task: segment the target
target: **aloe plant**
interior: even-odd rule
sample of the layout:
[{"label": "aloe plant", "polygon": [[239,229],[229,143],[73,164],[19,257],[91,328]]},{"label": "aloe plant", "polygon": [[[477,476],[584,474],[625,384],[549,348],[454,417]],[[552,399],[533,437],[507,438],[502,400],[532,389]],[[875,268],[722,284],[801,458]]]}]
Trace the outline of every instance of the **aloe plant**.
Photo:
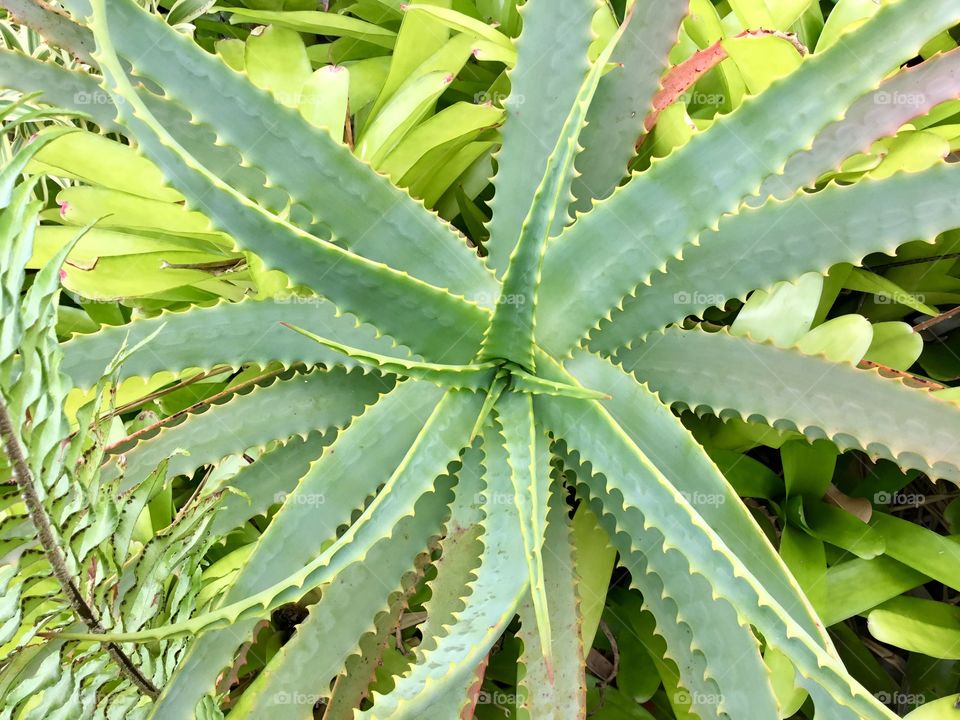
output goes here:
[{"label": "aloe plant", "polygon": [[[794,348],[679,323],[710,305],[960,226],[954,165],[800,193],[845,158],[900,127],[903,109],[890,106],[886,123],[864,121],[864,100],[930,38],[960,22],[953,0],[898,0],[639,175],[624,176],[688,4],[634,1],[610,40],[592,58],[594,2],[530,0],[522,9],[486,256],[482,257],[451,227],[320,129],[130,0],[73,0],[63,4],[94,33],[97,61],[120,127],[209,227],[313,295],[225,302],[135,321],[53,345],[50,299],[66,243],[21,302],[16,301],[37,215],[29,183],[5,195],[4,269],[3,437],[52,576],[44,644],[31,632],[23,566],[8,566],[4,640],[17,648],[4,671],[3,700],[8,713],[158,717],[219,717],[222,673],[270,612],[308,596],[310,613],[245,690],[230,697],[229,716],[310,718],[319,704],[331,718],[471,717],[489,651],[516,615],[521,616],[521,711],[531,718],[585,717],[584,656],[596,627],[583,543],[569,519],[567,490],[595,514],[641,593],[680,676],[674,707],[701,717],[778,718],[781,710],[766,665],[785,662],[824,718],[896,717],[847,672],[811,604],[715,464],[670,410],[671,403],[766,423],[957,482],[960,407],[895,379]],[[61,378],[77,391],[134,381],[252,365],[265,371],[248,392],[107,444],[78,431],[69,449],[99,448],[88,463],[52,460],[51,449],[68,436],[64,387],[37,388],[35,377]],[[206,499],[139,550],[120,534],[127,502],[144,503],[175,476],[252,451],[252,460]],[[384,643],[416,581],[439,545],[422,643],[392,688],[366,695]],[[197,592],[196,566],[216,539],[278,502],[283,504],[237,568],[214,591]],[[722,260],[747,239],[762,248],[726,274]],[[65,513],[60,493],[93,493],[88,512]],[[145,561],[175,572],[170,582],[137,569]],[[6,174],[8,183],[40,148],[28,147]],[[77,427],[86,428],[103,403],[95,397]],[[196,127],[215,128],[218,142],[210,145]],[[245,163],[232,171],[222,161],[238,155]],[[253,167],[270,182],[250,182]]]}]

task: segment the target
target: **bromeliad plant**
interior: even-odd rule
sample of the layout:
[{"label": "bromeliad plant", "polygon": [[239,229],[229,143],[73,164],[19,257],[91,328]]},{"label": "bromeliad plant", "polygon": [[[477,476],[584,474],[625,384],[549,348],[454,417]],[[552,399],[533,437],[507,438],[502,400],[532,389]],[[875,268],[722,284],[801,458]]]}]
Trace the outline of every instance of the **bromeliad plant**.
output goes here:
[{"label": "bromeliad plant", "polygon": [[[309,616],[229,708],[230,717],[311,717],[317,704],[332,718],[471,717],[490,649],[518,613],[523,641],[522,711],[532,719],[584,717],[583,653],[596,625],[581,630],[581,609],[593,601],[576,571],[567,502],[568,485],[596,512],[654,618],[687,692],[676,704],[700,717],[775,718],[781,715],[764,660],[789,663],[824,719],[890,718],[892,713],[847,673],[817,615],[724,477],[668,407],[673,403],[766,422],[960,482],[960,407],[872,371],[727,333],[667,326],[729,298],[960,226],[960,172],[951,164],[806,194],[796,192],[925,108],[876,105],[875,98],[901,80],[884,78],[934,36],[960,22],[956,0],[900,0],[639,175],[621,183],[687,4],[636,0],[597,59],[590,63],[592,0],[531,0],[525,7],[496,178],[488,255],[482,260],[454,230],[299,115],[129,0],[74,0],[64,4],[94,32],[99,67],[122,126],[183,197],[240,247],[316,294],[306,302],[248,300],[173,313],[75,338],[62,346],[62,370],[76,389],[94,386],[127,343],[111,375],[124,379],[248,364],[294,369],[269,385],[109,449],[95,477],[120,496],[281,439],[225,484],[242,492],[217,498],[210,533],[226,533],[283,498],[282,506],[221,592],[193,595],[188,564],[154,592],[158,610],[131,618],[131,605],[106,601],[129,586],[122,561],[91,574],[88,552],[78,552],[67,568],[91,587],[98,617],[51,622],[46,645],[23,635],[3,689],[7,712],[39,718],[62,697],[105,699],[98,712],[169,718],[218,716],[223,673],[263,616],[309,595]],[[390,690],[364,698],[378,654],[437,538],[441,552],[416,659]],[[3,403],[12,409],[9,448],[56,411],[48,404],[19,405],[6,377]],[[269,177],[268,188],[217,174],[225,152]],[[269,211],[277,192],[329,232],[330,240],[310,235],[290,213]],[[124,674],[89,670],[103,646]],[[59,661],[77,669],[60,680],[49,669]],[[216,128],[217,144],[205,143],[195,126]],[[54,482],[79,483],[69,462]],[[36,509],[40,525],[57,510],[48,503]],[[4,329],[19,310],[4,298]],[[31,698],[10,690],[15,682],[38,690]],[[164,122],[187,111],[192,124]]]}]

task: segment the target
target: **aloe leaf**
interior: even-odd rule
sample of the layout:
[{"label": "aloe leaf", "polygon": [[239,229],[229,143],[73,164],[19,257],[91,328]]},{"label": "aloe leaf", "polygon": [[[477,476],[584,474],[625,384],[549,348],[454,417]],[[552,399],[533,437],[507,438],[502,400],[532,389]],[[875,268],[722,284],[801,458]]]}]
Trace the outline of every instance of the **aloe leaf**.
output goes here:
[{"label": "aloe leaf", "polygon": [[[544,536],[544,579],[551,625],[554,630],[551,648],[542,648],[531,590],[521,603],[518,612],[521,624],[518,634],[524,645],[520,660],[522,676],[519,681],[523,699],[517,715],[528,719],[561,720],[577,720],[586,714],[586,680],[584,672],[585,651],[581,631],[580,595],[578,591],[578,572],[575,566],[572,534],[563,485],[558,482],[549,496],[549,508]],[[551,657],[550,666],[543,660]]]},{"label": "aloe leaf", "polygon": [[[362,562],[351,565],[333,579],[293,636],[270,661],[230,713],[242,718],[259,718],[266,714],[279,718],[308,718],[318,696],[330,696],[325,691],[330,678],[340,673],[357,646],[358,637],[362,646],[366,634],[374,631],[376,617],[383,612],[390,618],[388,607],[404,605],[395,596],[404,597],[404,583],[413,573],[417,556],[425,552],[431,539],[440,533],[452,497],[449,478],[441,478],[435,491],[425,496],[415,507],[415,515],[401,520],[392,537],[383,539],[371,548]],[[365,691],[368,677],[353,668]],[[321,688],[316,696],[304,694],[304,687]],[[277,697],[288,697],[295,701],[285,704],[277,704]],[[340,707],[331,703],[329,711]],[[295,702],[302,695],[304,702]]]},{"label": "aloe leaf", "polygon": [[[433,651],[456,624],[458,614],[464,610],[484,554],[483,531],[484,505],[488,498],[486,484],[483,478],[483,454],[477,444],[464,453],[456,487],[456,495],[444,536],[440,543],[441,557],[435,562],[436,576],[429,584],[431,596],[424,606],[427,617],[420,630],[423,639],[414,651],[418,662],[425,661],[424,654]],[[486,663],[482,660],[474,673],[464,678],[461,684],[453,685],[438,695],[432,708],[438,717],[459,717],[468,705],[472,687],[477,682],[476,673],[482,674]]]},{"label": "aloe leaf", "polygon": [[[808,439],[828,438],[842,449],[859,449],[872,456],[890,459],[907,469],[918,469],[933,476],[960,482],[960,466],[954,438],[960,430],[960,407],[925,390],[909,387],[900,379],[883,378],[876,370],[863,370],[791,349],[735,337],[725,332],[686,331],[670,329],[618,354],[617,360],[624,368],[641,376],[666,401],[713,412],[724,417],[734,416],[804,433]],[[698,381],[702,368],[693,369],[687,364],[709,356],[713,372],[721,373],[726,380],[722,383]],[[788,385],[783,382],[784,377],[792,378]]]},{"label": "aloe leaf", "polygon": [[235,491],[224,494],[219,501],[217,511],[210,525],[210,532],[216,536],[221,536],[241,526],[251,518],[267,514],[271,506],[283,502],[295,489],[300,480],[307,474],[313,462],[318,461],[325,449],[335,440],[336,432],[312,432],[304,438],[298,435],[290,438],[285,443],[262,454],[251,464],[242,467],[221,485]]},{"label": "aloe leaf", "polygon": [[[643,593],[645,608],[656,618],[656,631],[667,642],[666,656],[676,663],[685,692],[680,694],[699,717],[737,718],[747,716],[772,720],[778,717],[777,706],[755,636],[749,625],[743,625],[729,602],[712,597],[710,582],[692,573],[684,560],[678,553],[665,553],[658,549],[664,538],[658,531],[650,530],[640,534],[634,543],[644,548],[643,552],[629,551],[620,561],[631,573],[633,585]],[[596,503],[597,511],[602,513],[602,504]]]},{"label": "aloe leaf", "polygon": [[[473,300],[492,304],[495,282],[457,232],[384,178],[373,173],[344,146],[322,130],[309,125],[297,111],[278,106],[269,95],[155,17],[144,12],[131,1],[108,2],[101,22],[92,23],[96,34],[114,26],[124,30],[111,34],[111,45],[120,57],[134,60],[134,70],[163,87],[167,98],[189,108],[194,118],[216,129],[220,143],[235,147],[247,164],[261,168],[272,184],[281,187],[321,225],[329,229],[339,243],[368,258]],[[368,208],[369,214],[349,211],[358,204]],[[222,88],[219,93],[206,92],[210,84]],[[124,78],[117,74],[113,79],[123,85]],[[136,105],[133,95],[127,99]]]},{"label": "aloe leaf", "polygon": [[[5,87],[27,92],[41,91],[43,101],[92,118],[105,131],[128,133],[118,122],[115,102],[108,92],[99,87],[99,79],[82,72],[69,70],[0,48],[0,82]],[[258,169],[241,165],[241,158],[235,149],[217,144],[213,130],[205,130],[193,124],[191,115],[185,108],[170,100],[141,91],[141,95],[152,111],[184,147],[220,178],[246,195],[273,210],[282,210],[287,202],[285,193],[266,186],[264,175]]]},{"label": "aloe leaf", "polygon": [[[114,448],[114,462],[106,466],[103,472],[105,479],[123,474],[122,489],[139,482],[165,458],[169,458],[168,477],[191,473],[201,465],[218,462],[227,456],[238,454],[250,448],[262,447],[272,440],[284,440],[294,435],[306,436],[310,431],[342,428],[389,387],[381,378],[356,371],[349,373],[339,370],[294,376],[231,398],[225,403],[206,407],[199,413],[182,412],[156,434]],[[189,454],[178,453],[188,448]]]},{"label": "aloe leaf", "polygon": [[[298,363],[353,367],[359,364],[351,358],[281,327],[281,321],[298,325],[341,344],[364,348],[365,352],[405,359],[411,357],[409,351],[394,344],[390,338],[379,336],[371,326],[358,324],[353,317],[339,315],[333,304],[316,296],[291,295],[275,301],[248,300],[238,303],[223,303],[205,308],[192,308],[187,312],[163,312],[158,317],[137,319],[126,325],[102,327],[97,333],[75,336],[61,345],[64,353],[63,369],[78,388],[92,387],[126,338],[132,346],[163,327],[150,346],[132,353],[118,371],[120,379],[135,377],[150,378],[161,372],[178,372],[192,368],[207,370],[224,365],[236,368],[247,362],[263,366],[276,361],[288,367]],[[469,347],[451,350],[450,359],[467,361],[476,349]],[[207,342],[214,332],[218,342]],[[257,329],[251,337],[251,328]]]},{"label": "aloe leaf", "polygon": [[[421,315],[423,307],[435,308],[436,313],[420,338],[428,347],[438,341],[437,324],[453,323],[461,335],[483,323],[484,312],[477,306],[459,302],[451,295],[385,266],[374,263],[307,234],[245,199],[201,166],[160,126],[122,73],[119,59],[112,51],[106,6],[97,1],[98,11],[91,26],[103,45],[99,53],[106,80],[120,102],[118,106],[128,126],[136,128],[135,133],[146,153],[172,176],[176,177],[185,196],[202,199],[207,215],[213,217],[244,247],[257,253],[268,267],[284,270],[294,280],[316,289],[333,300],[341,309],[365,317],[377,317],[377,326],[400,342],[406,342],[405,336],[412,328],[409,317]],[[123,21],[124,37],[132,36],[129,28],[154,21],[126,0],[108,4],[111,12],[123,5],[133,13],[111,18],[110,22]],[[383,315],[395,313],[405,306],[410,310],[392,322]],[[163,33],[172,32],[176,46],[184,40],[163,25]],[[449,344],[441,340],[436,355],[443,355]],[[325,142],[335,144],[328,134],[322,133]],[[186,72],[177,76],[184,79],[190,74]],[[342,177],[336,184],[344,186]]]},{"label": "aloe leaf", "polygon": [[511,369],[511,385],[514,390],[521,391],[535,395],[540,394],[585,399],[604,399],[608,397],[605,393],[578,385],[556,381],[540,377],[519,369]]},{"label": "aloe leaf", "polygon": [[[953,201],[954,188],[960,188],[960,170],[950,165],[941,165],[919,173],[898,175],[882,180],[864,180],[852,186],[833,185],[814,195],[801,194],[785,202],[771,201],[756,209],[744,209],[740,214],[721,220],[718,230],[705,233],[697,246],[687,247],[682,260],[670,260],[666,273],[656,273],[650,286],[642,289],[592,335],[588,345],[596,352],[609,353],[690,314],[696,314],[713,305],[723,306],[728,299],[745,297],[751,290],[794,278],[806,272],[825,272],[831,265],[841,262],[859,263],[870,252],[894,253],[900,245],[918,238],[931,238],[960,224],[960,210]],[[744,247],[743,238],[750,238],[749,251]],[[839,233],[845,240],[836,242]]]},{"label": "aloe leaf", "polygon": [[501,397],[496,406],[502,424],[513,492],[512,496],[519,522],[529,581],[529,592],[532,599],[540,648],[547,675],[553,678],[553,640],[544,574],[544,544],[550,488],[549,467],[549,452],[545,436],[535,428],[532,396],[508,391]]},{"label": "aloe leaf", "polygon": [[[626,298],[724,214],[734,211],[744,198],[756,192],[764,178],[779,171],[789,156],[805,148],[826,125],[840,116],[856,98],[876,88],[890,68],[912,57],[929,36],[960,21],[960,8],[948,0],[898,1],[882,8],[875,17],[825,52],[808,57],[796,71],[719,120],[680,149],[631,180],[551,244],[544,259],[537,338],[540,345],[554,356],[562,356]],[[785,106],[803,109],[785,116],[779,109]],[[744,139],[750,138],[751,153],[742,152]]]},{"label": "aloe leaf", "polygon": [[800,188],[812,186],[821,175],[839,167],[846,158],[869,147],[876,140],[893,135],[906,123],[927,113],[939,104],[960,96],[960,81],[957,76],[960,65],[960,50],[953,50],[897,73],[885,80],[876,91],[863,96],[851,105],[842,119],[828,126],[818,134],[810,149],[798,153],[789,159],[782,173],[769,176],[765,179],[757,196],[748,199],[748,205],[758,206],[771,196],[785,201]]},{"label": "aloe leaf", "polygon": [[[524,561],[515,550],[523,544],[519,531],[519,521],[512,504],[505,504],[488,513],[483,521],[483,554],[463,610],[457,613],[456,622],[431,650],[424,653],[409,674],[398,680],[395,689],[387,695],[373,694],[373,708],[357,715],[365,720],[389,719],[400,720],[424,717],[429,713],[434,699],[443,691],[463,686],[511,619],[527,585]],[[511,495],[510,471],[502,439],[492,425],[486,425],[483,436],[488,498],[502,498]]]},{"label": "aloe leaf", "polygon": [[623,553],[642,549],[635,544],[636,533],[644,530],[663,536],[662,553],[675,555],[676,561],[688,564],[690,573],[700,576],[711,587],[711,597],[722,598],[735,610],[739,624],[756,625],[768,644],[786,653],[803,676],[821,685],[841,704],[859,713],[861,718],[889,720],[895,716],[849,676],[837,658],[826,650],[791,617],[682,495],[632,442],[612,417],[595,402],[572,401],[559,398],[537,398],[538,417],[592,468],[607,479],[606,486],[594,481],[590,490],[601,498],[604,512],[612,515],[616,523],[615,541],[621,543]]},{"label": "aloe leaf", "polygon": [[817,637],[825,648],[832,648],[822,624],[797,584],[737,493],[690,433],[654,392],[612,363],[581,351],[564,363],[564,369],[578,380],[602,389],[608,393],[608,399],[602,403],[611,416],[638,447],[694,506],[734,553],[742,558],[750,558],[750,568],[767,590],[812,637]]},{"label": "aloe leaf", "polygon": [[[592,39],[589,24],[583,20],[593,13],[597,5],[593,0],[563,0],[559,2],[532,0],[521,8],[523,30],[517,42],[517,62],[510,74],[511,92],[505,103],[508,121],[504,124],[502,146],[497,156],[498,170],[494,179],[495,195],[492,202],[493,216],[489,226],[491,238],[487,262],[500,276],[504,273],[520,236],[524,222],[546,170],[549,156],[554,153],[568,114],[589,71],[587,51]],[[568,218],[562,209],[555,214],[561,228]],[[558,18],[571,19],[570,23],[558,23]]]},{"label": "aloe leaf", "polygon": [[488,388],[498,370],[494,363],[481,363],[469,365],[449,365],[419,362],[380,355],[357,348],[351,347],[317,335],[294,325],[285,322],[281,325],[355,360],[385,372],[427,381],[447,388],[476,390]]},{"label": "aloe leaf", "polygon": [[433,648],[454,622],[456,613],[463,609],[463,598],[469,595],[469,585],[474,577],[474,570],[479,566],[483,545],[480,540],[483,530],[481,523],[484,517],[485,492],[487,488],[484,478],[483,453],[477,442],[463,454],[462,467],[457,474],[457,484],[446,533],[440,544],[441,556],[436,562],[437,573],[435,579],[429,582],[430,598],[425,604],[427,617],[421,629],[423,640],[417,648],[418,655],[424,651]]},{"label": "aloe leaf", "polygon": [[579,139],[583,148],[576,161],[577,175],[573,179],[572,192],[576,199],[573,208],[576,213],[586,213],[596,200],[602,200],[611,194],[627,173],[627,165],[635,153],[635,146],[644,131],[644,121],[651,109],[660,78],[668,66],[668,54],[676,42],[682,20],[688,11],[689,0],[670,0],[666,2],[651,0],[635,0],[633,10],[624,21],[628,26],[610,60],[617,66],[601,80],[587,117],[587,124]]},{"label": "aloe leaf", "polygon": [[[259,617],[288,602],[294,601],[308,591],[329,582],[346,567],[364,557],[371,544],[383,538],[384,528],[393,528],[404,517],[414,511],[413,506],[429,492],[433,482],[422,479],[428,476],[435,478],[443,473],[446,465],[455,460],[459,448],[465,447],[478,407],[470,393],[461,394],[451,391],[428,422],[411,451],[383,489],[355,523],[331,545],[303,567],[260,592],[181,622],[142,631],[100,635],[80,634],[70,635],[75,639],[107,639],[138,642],[171,637],[183,634],[195,635],[203,631],[222,628],[253,617]],[[440,433],[429,433],[430,429],[438,429]]]},{"label": "aloe leaf", "polygon": [[623,31],[622,27],[602,51],[581,85],[560,132],[555,148],[547,159],[543,176],[534,194],[532,204],[523,223],[503,279],[498,303],[483,342],[481,358],[502,358],[511,360],[529,370],[534,369],[534,324],[541,268],[548,237],[556,216],[568,203],[560,201],[569,193],[569,183],[578,147],[578,138],[603,70]]},{"label": "aloe leaf", "polygon": [[[365,499],[404,465],[404,461],[436,410],[443,391],[429,384],[411,382],[402,384],[352,423],[291,494],[259,540],[253,554],[218,605],[223,607],[263,590],[314,561],[321,549],[336,541],[338,526],[349,523],[352,510],[363,506]],[[155,717],[181,716],[190,712],[205,693],[212,688],[218,674],[230,661],[236,648],[255,625],[255,620],[240,620],[229,629],[204,633],[193,643],[170,682],[159,698],[153,712]],[[417,480],[429,490],[435,477],[443,472],[442,468],[436,474]],[[392,531],[384,524],[380,530],[387,535]],[[415,463],[411,471],[421,468],[430,473],[424,466]],[[380,539],[369,537],[374,544]]]},{"label": "aloe leaf", "polygon": [[25,93],[41,92],[41,101],[69,110],[82,112],[89,116],[103,129],[115,132],[121,130],[116,121],[115,108],[111,102],[103,102],[105,94],[99,87],[98,79],[86,73],[67,69],[55,64],[44,62],[7,48],[0,48],[0,83],[3,87],[18,90]]}]

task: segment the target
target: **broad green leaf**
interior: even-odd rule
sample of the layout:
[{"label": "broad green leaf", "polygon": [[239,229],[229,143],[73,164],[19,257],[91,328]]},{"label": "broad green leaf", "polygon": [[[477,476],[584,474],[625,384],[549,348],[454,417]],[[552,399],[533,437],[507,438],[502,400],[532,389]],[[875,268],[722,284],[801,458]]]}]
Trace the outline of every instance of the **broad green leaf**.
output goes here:
[{"label": "broad green leaf", "polygon": [[368,161],[378,167],[387,156],[413,127],[417,123],[430,111],[439,97],[448,87],[454,78],[446,72],[433,72],[424,75],[411,84],[403,87],[384,105],[374,121],[369,124],[357,140],[357,152],[359,157]]},{"label": "broad green leaf", "polygon": [[869,560],[853,559],[833,565],[827,571],[825,577],[826,583],[824,605],[820,610],[824,623],[830,626],[867,611],[880,604],[928,582],[927,576],[887,556],[880,556]]},{"label": "broad green leaf", "polygon": [[834,362],[856,364],[860,362],[868,351],[873,339],[873,326],[861,314],[850,314],[831,319],[811,330],[801,337],[796,344],[798,350],[808,355],[822,356]]},{"label": "broad green leaf", "polygon": [[327,65],[314,72],[302,87],[299,102],[299,111],[313,126],[327,128],[335,140],[342,140],[344,124],[348,119],[348,104],[351,79],[349,71],[343,66]]},{"label": "broad green leaf", "polygon": [[61,135],[41,149],[27,168],[27,172],[40,172],[78,180],[88,184],[110,188],[143,197],[166,202],[179,202],[183,198],[178,192],[166,186],[163,176],[156,167],[129,147],[90,132],[74,132]]},{"label": "broad green leaf", "polygon": [[778,283],[769,289],[755,291],[741,309],[730,329],[734,334],[748,336],[757,341],[769,340],[776,344],[785,346],[794,344],[810,329],[823,286],[823,277],[818,273],[806,273],[795,281]]},{"label": "broad green leaf", "polygon": [[821,52],[836,44],[842,35],[851,32],[874,16],[882,6],[891,4],[893,0],[840,0],[828,18],[817,45],[817,51]]},{"label": "broad green leaf", "polygon": [[331,36],[350,37],[392,49],[396,41],[396,34],[385,28],[343,14],[313,11],[295,11],[275,12],[235,7],[219,6],[218,10],[232,13],[231,22],[237,24],[247,23],[270,24],[296,31]]},{"label": "broad green leaf", "polygon": [[884,537],[886,545],[886,554],[891,557],[951,588],[956,588],[960,583],[960,571],[956,560],[960,557],[960,546],[956,542],[913,522],[875,511],[870,519],[870,525]]},{"label": "broad green leaf", "polygon": [[902,304],[916,311],[932,317],[938,314],[937,309],[925,304],[890,280],[878,274],[859,268],[853,268],[845,283],[846,287],[863,292],[873,293],[878,302]]},{"label": "broad green leaf", "polygon": [[885,541],[882,535],[858,518],[844,510],[820,501],[810,500],[796,502],[796,508],[799,512],[802,524],[813,537],[841,548],[863,559],[872,559],[884,553],[885,549]]},{"label": "broad green leaf", "polygon": [[277,26],[271,26],[251,34],[245,44],[245,73],[255,85],[269,92],[277,102],[287,107],[296,108],[300,104],[301,88],[312,72],[303,41],[297,32]]},{"label": "broad green leaf", "polygon": [[586,503],[581,503],[574,515],[571,527],[571,541],[574,547],[574,558],[577,574],[577,591],[580,602],[582,645],[586,648],[592,647],[604,607],[611,575],[616,559],[616,552],[598,519]]},{"label": "broad green leaf", "polygon": [[913,711],[906,716],[906,720],[950,720],[950,716],[955,714],[957,703],[960,702],[960,695],[953,695],[932,701]]},{"label": "broad green leaf", "polygon": [[888,367],[898,370],[905,371],[915,363],[922,353],[924,343],[920,334],[914,332],[912,326],[903,322],[881,322],[873,325],[873,338],[864,359]]},{"label": "broad green leaf", "polygon": [[466,144],[483,130],[494,127],[502,120],[504,111],[490,105],[476,105],[464,102],[459,102],[445,108],[423,122],[409,133],[390,153],[378,167],[381,171],[391,176],[397,183],[408,187],[413,181],[407,179],[409,172],[432,150],[444,144],[454,142]]},{"label": "broad green leaf", "polygon": [[914,652],[919,652],[931,657],[946,659],[960,659],[960,609],[946,603],[914,597],[898,597],[873,609],[867,616],[870,633],[882,642]]},{"label": "broad green leaf", "polygon": [[436,19],[456,32],[467,33],[501,46],[508,50],[512,50],[512,40],[492,27],[469,16],[451,9],[437,5],[417,3],[413,3],[406,6],[405,11],[419,11]]},{"label": "broad green leaf", "polygon": [[[452,49],[459,46],[450,42],[450,30],[438,20],[422,11],[408,11],[404,14],[386,79],[380,89],[370,113],[367,122],[372,121],[384,105],[404,83],[415,81],[420,76],[427,73],[441,71],[448,65]],[[435,0],[433,4],[443,7],[450,7],[452,0]]]},{"label": "broad green leaf", "polygon": [[[796,70],[801,64],[803,56],[795,44],[785,37],[774,35],[763,35],[726,38],[722,46],[741,74],[750,94],[756,95],[765,91],[773,82]],[[750,24],[746,27],[757,27],[770,28],[771,24],[761,25]],[[759,3],[764,0],[754,0]]]}]

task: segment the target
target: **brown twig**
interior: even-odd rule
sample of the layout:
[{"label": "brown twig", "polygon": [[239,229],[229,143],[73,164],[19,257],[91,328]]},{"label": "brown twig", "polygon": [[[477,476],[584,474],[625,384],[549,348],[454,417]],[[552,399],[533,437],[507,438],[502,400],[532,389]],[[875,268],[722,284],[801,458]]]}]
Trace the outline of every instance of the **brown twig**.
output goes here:
[{"label": "brown twig", "polygon": [[[67,566],[65,557],[57,542],[48,517],[36,491],[34,480],[15,432],[6,405],[0,401],[0,434],[20,492],[54,575],[68,601],[79,618],[85,623],[92,633],[103,634],[104,629],[94,611],[83,598]],[[145,694],[154,699],[159,695],[157,688],[144,676],[120,647],[115,642],[107,642],[104,646],[125,675]]]},{"label": "brown twig", "polygon": [[258,376],[248,381],[226,389],[210,397],[193,404],[187,408],[142,428],[128,436],[112,443],[104,448],[106,453],[110,453],[115,449],[163,427],[197,410],[202,406],[214,404],[219,400],[234,394],[253,385],[278,376],[289,371],[291,368],[282,368]]},{"label": "brown twig", "polygon": [[231,367],[224,367],[220,368],[216,368],[208,372],[203,372],[174,384],[168,387],[158,390],[148,395],[125,404],[100,416],[99,420],[106,420],[118,415],[123,415],[146,404],[205,379],[231,371]]},{"label": "brown twig", "polygon": [[923,321],[914,326],[913,329],[915,333],[919,333],[943,321],[960,314],[960,305],[950,310]]}]

